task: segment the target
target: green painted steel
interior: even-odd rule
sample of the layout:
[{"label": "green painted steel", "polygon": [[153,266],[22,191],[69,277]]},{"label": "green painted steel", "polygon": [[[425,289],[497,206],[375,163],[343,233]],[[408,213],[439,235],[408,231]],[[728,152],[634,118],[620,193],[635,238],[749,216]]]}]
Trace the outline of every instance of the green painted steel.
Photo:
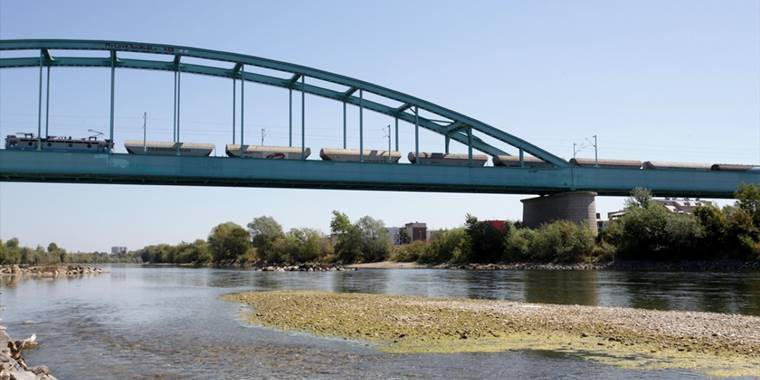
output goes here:
[{"label": "green painted steel", "polygon": [[[444,135],[447,153],[450,139],[468,145],[468,159],[472,161],[472,148],[493,156],[506,153],[472,134],[477,131],[518,149],[521,166],[515,168],[442,166],[306,160],[239,160],[211,157],[173,157],[106,154],[0,151],[0,181],[231,186],[391,190],[396,191],[426,191],[542,194],[581,190],[595,191],[602,195],[626,195],[635,187],[651,188],[657,196],[690,196],[730,198],[739,183],[760,183],[760,171],[734,172],[680,169],[650,170],[619,168],[574,167],[564,160],[524,140],[474,119],[427,101],[371,83],[300,65],[240,54],[172,45],[116,41],[72,40],[0,40],[0,50],[34,50],[36,55],[19,58],[0,58],[0,68],[31,67],[40,69],[38,139],[41,135],[42,67],[98,67],[111,69],[111,113],[110,134],[113,139],[114,81],[115,70],[124,68],[173,72],[177,81],[175,85],[175,140],[179,140],[179,78],[182,72],[233,79],[233,143],[235,139],[235,80],[240,80],[240,144],[244,145],[244,85],[246,81],[289,89],[289,145],[292,146],[292,90],[301,91],[301,144],[303,157],[305,146],[305,95],[310,94],[342,102],[344,110],[344,148],[346,139],[345,106],[351,104],[360,108],[360,143],[363,147],[363,110],[367,109],[393,117],[396,124],[396,147],[398,151],[398,119],[414,125],[414,152],[419,157],[419,127]],[[52,56],[49,50],[99,50],[109,54],[103,57]],[[522,160],[525,152],[554,165],[546,168],[526,168]],[[124,52],[150,53],[170,56],[171,60],[154,60],[119,57]],[[181,61],[184,56],[231,63],[230,69]],[[346,87],[344,92],[305,82],[306,76]],[[282,72],[283,77],[245,71],[245,65]],[[394,107],[365,97],[365,92],[402,104]],[[422,116],[419,111],[426,111],[434,116]]]},{"label": "green painted steel", "polygon": [[658,196],[682,196],[731,198],[739,183],[760,183],[760,173],[698,170],[649,170],[614,168],[574,167],[559,168],[438,166],[403,164],[337,162],[333,161],[303,160],[234,159],[218,157],[160,156],[116,154],[66,153],[0,150],[0,181],[120,184],[133,184],[302,188],[372,190],[489,193],[543,194],[581,190],[595,191],[601,195],[626,195],[635,187],[648,187]]},{"label": "green painted steel", "polygon": [[[566,161],[524,140],[472,118],[427,101],[371,83],[310,67],[247,55],[181,46],[138,42],[93,40],[27,39],[21,40],[0,40],[0,50],[39,50],[43,52],[51,50],[98,50],[110,52],[111,57],[50,57],[42,63],[47,66],[76,67],[110,67],[183,72],[229,78],[233,78],[291,89],[356,105],[412,123],[440,134],[450,135],[452,139],[464,144],[468,142],[467,134],[460,130],[452,132],[452,126],[466,126],[560,167],[569,166]],[[0,58],[0,68],[39,66],[41,59],[37,57],[23,58]],[[117,52],[133,52],[169,55],[174,59],[169,61],[117,58]],[[234,67],[229,69],[179,62],[182,56],[234,63]],[[349,87],[347,91],[342,92],[297,81],[306,76]],[[352,94],[359,90],[404,104],[395,108],[375,101],[361,100]],[[269,75],[239,71],[244,64],[292,74],[291,78],[281,78]],[[499,148],[493,146],[474,136],[472,140],[472,148],[491,155],[506,154]],[[438,122],[406,112],[412,106],[451,121],[447,126]]]}]

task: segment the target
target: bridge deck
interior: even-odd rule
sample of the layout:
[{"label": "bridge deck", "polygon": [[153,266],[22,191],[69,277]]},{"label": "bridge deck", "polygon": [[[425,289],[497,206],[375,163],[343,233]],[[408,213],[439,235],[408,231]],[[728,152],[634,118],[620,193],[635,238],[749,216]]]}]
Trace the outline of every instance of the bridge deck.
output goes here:
[{"label": "bridge deck", "polygon": [[222,186],[334,189],[523,194],[553,193],[576,190],[594,191],[602,195],[627,195],[633,187],[649,187],[657,196],[682,196],[731,198],[739,183],[760,183],[760,172],[730,172],[699,170],[647,170],[620,168],[595,168],[585,167],[541,168],[468,167],[338,162],[311,160],[275,160],[214,157],[142,156],[122,154],[31,152],[0,150],[0,181],[162,185]]}]

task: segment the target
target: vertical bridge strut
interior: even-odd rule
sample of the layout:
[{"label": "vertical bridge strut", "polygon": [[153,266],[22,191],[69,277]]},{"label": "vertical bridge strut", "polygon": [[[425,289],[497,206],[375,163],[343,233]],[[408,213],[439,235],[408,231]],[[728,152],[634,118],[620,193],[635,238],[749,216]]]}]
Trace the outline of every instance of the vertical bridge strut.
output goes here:
[{"label": "vertical bridge strut", "polygon": [[[111,71],[111,102],[109,139],[114,140],[114,104],[115,70],[119,68],[171,71],[175,71],[177,76],[177,97],[174,138],[176,143],[180,143],[180,90],[181,72],[229,78],[233,79],[233,97],[235,97],[237,78],[241,81],[240,139],[241,149],[244,144],[244,83],[248,81],[289,89],[289,103],[293,89],[300,90],[302,97],[302,111],[306,93],[358,106],[361,114],[366,109],[390,116],[396,121],[401,120],[415,125],[415,153],[419,155],[419,127],[425,128],[468,146],[468,150],[477,150],[490,155],[507,154],[504,150],[478,138],[477,134],[487,136],[558,167],[568,167],[568,162],[524,140],[472,118],[441,106],[382,86],[315,68],[253,56],[191,47],[137,42],[97,40],[32,39],[28,40],[0,40],[0,51],[11,50],[40,50],[40,57],[0,58],[0,68],[40,66],[40,80],[38,106],[38,138],[42,133],[42,66],[79,67],[109,67]],[[79,57],[75,56],[49,57],[49,49],[73,51],[104,51],[110,53],[110,60],[91,56]],[[117,59],[117,52],[131,52],[172,55],[175,61],[170,61],[129,58]],[[446,127],[423,115],[419,112],[469,127],[466,132],[449,134]],[[231,69],[194,63],[180,63],[181,57],[232,63],[236,67]],[[274,72],[289,73],[293,76],[286,78],[243,70],[245,64]],[[347,89],[342,91],[319,85],[319,82],[327,82]],[[305,120],[302,112],[302,152],[305,144]],[[292,145],[292,121],[289,119],[289,145]],[[315,79],[315,84],[305,84],[305,76]],[[46,117],[46,134],[49,130],[49,121]],[[292,119],[292,104],[289,105],[289,114]],[[373,95],[372,101],[366,98],[367,93]],[[235,111],[236,99],[233,99],[233,115]],[[345,132],[343,138],[346,147],[347,137]],[[233,131],[237,125],[233,116]],[[387,102],[398,102],[394,107]],[[237,134],[233,132],[233,143]],[[363,146],[363,135],[359,144]],[[358,90],[360,96],[353,96]],[[50,108],[46,102],[46,112]]]}]

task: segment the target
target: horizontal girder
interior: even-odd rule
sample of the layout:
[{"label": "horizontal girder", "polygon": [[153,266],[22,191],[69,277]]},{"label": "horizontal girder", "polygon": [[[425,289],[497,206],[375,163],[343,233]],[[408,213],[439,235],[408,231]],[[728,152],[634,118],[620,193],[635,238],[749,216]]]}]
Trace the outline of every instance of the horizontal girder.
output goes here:
[{"label": "horizontal girder", "polygon": [[[416,107],[449,120],[460,123],[559,167],[569,166],[566,161],[526,141],[477,120],[430,102],[375,84],[314,68],[258,57],[234,53],[180,46],[136,42],[89,40],[36,39],[32,40],[0,40],[0,50],[98,50],[111,52],[111,58],[73,57],[56,57],[43,63],[50,66],[89,67],[109,67],[188,72],[198,74],[241,79],[279,87],[297,89],[315,95],[359,105],[358,97],[352,96],[352,89],[357,89],[402,103],[401,107],[395,108],[376,102],[365,100],[361,103],[365,108],[413,123],[416,117],[402,111],[411,107]],[[23,58],[0,58],[0,68],[40,66],[40,57]],[[295,83],[302,75],[349,87],[349,94],[314,85]],[[134,52],[170,55],[175,60],[167,61],[117,58],[116,52]],[[182,56],[235,63],[235,68],[229,69],[195,64],[179,63]],[[241,77],[239,73],[241,65],[259,67],[293,74],[291,78],[284,79],[256,73],[244,72]],[[505,154],[502,150],[473,137],[473,148],[492,155]],[[419,117],[419,125],[440,134],[447,134],[446,128],[427,118]],[[451,138],[467,145],[466,136],[456,132]]]},{"label": "horizontal girder", "polygon": [[650,188],[656,196],[682,196],[732,198],[739,183],[760,183],[760,173],[677,169],[646,170],[623,168],[570,167],[560,168],[431,166],[427,165],[341,162],[313,160],[288,160],[242,159],[218,157],[156,156],[142,155],[40,152],[31,152],[0,150],[0,181],[83,183],[259,187],[454,192],[487,193],[544,194],[571,191],[593,191],[601,195],[628,195],[634,187]]}]

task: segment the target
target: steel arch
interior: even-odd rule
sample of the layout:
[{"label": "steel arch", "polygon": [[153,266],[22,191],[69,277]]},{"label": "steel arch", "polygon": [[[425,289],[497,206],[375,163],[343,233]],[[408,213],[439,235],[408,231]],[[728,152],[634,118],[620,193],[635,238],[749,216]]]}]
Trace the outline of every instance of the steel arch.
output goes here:
[{"label": "steel arch", "polygon": [[[45,39],[17,39],[13,40],[0,40],[0,51],[13,50],[39,50],[42,57],[0,58],[0,68],[25,67],[39,67],[41,61],[44,66],[58,67],[107,67],[175,71],[237,79],[295,90],[359,106],[415,124],[415,115],[407,111],[413,108],[421,109],[450,121],[446,126],[428,118],[418,117],[418,123],[422,127],[468,145],[467,131],[468,127],[559,167],[568,167],[568,162],[524,140],[475,119],[425,100],[375,84],[322,70],[296,64],[242,54],[182,46],[137,42],[97,40]],[[96,50],[110,52],[110,57],[97,58],[89,57],[54,57],[48,52],[52,50]],[[173,61],[162,61],[126,58],[118,59],[118,52],[127,52],[161,54],[173,56]],[[234,63],[234,67],[230,69],[181,62],[182,57],[188,57]],[[358,90],[402,103],[401,107],[392,107],[375,101],[361,100],[353,94]],[[472,137],[472,148],[491,155],[506,154],[501,150],[476,137]],[[304,84],[298,81],[303,76],[349,87],[345,92],[310,84]],[[243,65],[265,68],[291,74],[291,78],[284,78],[241,70]]]}]

